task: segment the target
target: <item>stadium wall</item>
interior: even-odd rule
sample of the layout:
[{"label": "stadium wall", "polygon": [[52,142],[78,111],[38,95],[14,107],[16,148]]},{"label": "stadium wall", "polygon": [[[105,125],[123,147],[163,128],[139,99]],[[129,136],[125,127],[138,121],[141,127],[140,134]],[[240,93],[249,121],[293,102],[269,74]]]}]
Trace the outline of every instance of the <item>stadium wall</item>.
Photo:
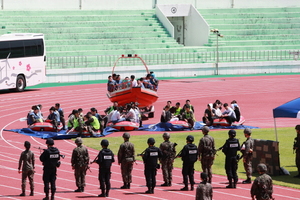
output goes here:
[{"label": "stadium wall", "polygon": [[290,0],[286,1],[282,0],[254,0],[250,2],[249,0],[213,0],[209,1],[203,0],[185,0],[184,2],[181,0],[119,0],[51,0],[1,0],[1,10],[144,10],[156,8],[155,7],[156,4],[164,5],[165,4],[192,4],[195,8],[199,9],[214,8],[257,8],[288,7],[300,7],[300,0]]},{"label": "stadium wall", "polygon": [[[298,61],[267,61],[263,62],[245,62],[223,63],[219,63],[219,75],[228,75],[251,74],[259,74],[282,73],[300,73],[300,67]],[[63,69],[47,69],[47,83],[72,82],[82,81],[99,80],[107,80],[107,78],[112,72],[112,67],[97,67],[93,68],[73,68],[71,71],[69,68]],[[216,72],[215,63],[200,63],[198,64],[183,64],[171,65],[173,64],[165,65],[148,65],[149,70],[155,72],[156,76],[160,79],[164,79],[164,77],[182,77],[205,76],[214,75]],[[143,77],[146,75],[145,68],[140,66],[118,66],[114,73],[120,74],[123,77],[129,76],[133,74],[137,77]]]}]

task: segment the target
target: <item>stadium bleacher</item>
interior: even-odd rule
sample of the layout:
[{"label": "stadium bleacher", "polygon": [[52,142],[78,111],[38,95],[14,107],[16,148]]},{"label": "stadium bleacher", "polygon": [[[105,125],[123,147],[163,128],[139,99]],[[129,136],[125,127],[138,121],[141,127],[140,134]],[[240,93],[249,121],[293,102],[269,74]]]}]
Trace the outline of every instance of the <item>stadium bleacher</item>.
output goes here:
[{"label": "stadium bleacher", "polygon": [[[112,10],[84,11],[81,10],[77,11],[0,11],[0,34],[12,32],[40,32],[45,34],[47,53],[48,57],[65,56],[113,55],[130,54],[166,54],[179,53],[194,56],[190,53],[201,52],[214,52],[216,49],[216,36],[211,33],[208,43],[203,46],[186,47],[177,43],[168,33],[155,16],[155,10]],[[221,52],[234,51],[282,50],[298,50],[300,41],[300,15],[299,8],[248,8],[246,9],[199,9],[200,14],[205,18],[211,28],[216,28],[225,36],[218,41],[221,60],[228,54]],[[202,62],[205,62],[205,56],[198,56],[203,58]],[[228,61],[224,58],[223,61]],[[196,59],[197,62],[201,61]]]}]

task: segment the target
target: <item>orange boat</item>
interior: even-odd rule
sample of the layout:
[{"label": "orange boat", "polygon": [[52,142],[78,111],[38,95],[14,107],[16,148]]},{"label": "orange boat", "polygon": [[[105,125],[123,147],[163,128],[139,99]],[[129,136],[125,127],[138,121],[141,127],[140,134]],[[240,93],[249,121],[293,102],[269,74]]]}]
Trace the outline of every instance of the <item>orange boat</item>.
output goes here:
[{"label": "orange boat", "polygon": [[[153,104],[157,101],[158,97],[157,90],[156,92],[156,87],[145,88],[139,87],[132,87],[132,85],[131,80],[127,82],[116,85],[114,91],[109,92],[108,90],[107,96],[110,100],[112,102],[118,102],[119,106],[124,106],[128,103],[133,102],[137,102],[140,109],[143,115],[148,114],[148,118],[150,118],[154,116],[154,108]],[[146,70],[146,73],[149,74],[149,71],[147,66],[144,60],[136,54],[132,56],[131,53],[127,56],[122,55],[122,56],[118,58],[114,65],[112,72],[113,75],[117,64],[120,59],[131,59],[129,58],[139,59],[143,64]]]}]

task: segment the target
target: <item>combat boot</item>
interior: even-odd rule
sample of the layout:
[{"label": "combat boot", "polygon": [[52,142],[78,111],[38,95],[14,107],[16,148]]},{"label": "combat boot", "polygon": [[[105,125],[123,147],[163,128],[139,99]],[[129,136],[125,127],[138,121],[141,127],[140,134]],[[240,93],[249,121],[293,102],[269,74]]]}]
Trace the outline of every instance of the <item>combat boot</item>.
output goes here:
[{"label": "combat boot", "polygon": [[128,187],[126,183],[124,183],[124,185],[119,188],[121,189],[128,189]]},{"label": "combat boot", "polygon": [[186,184],[185,187],[184,187],[179,190],[184,191],[188,191],[188,186]]},{"label": "combat boot", "polygon": [[170,185],[166,182],[162,184],[160,185],[162,186],[168,186]]},{"label": "combat boot", "polygon": [[130,189],[130,183],[127,184],[127,189]]},{"label": "combat boot", "polygon": [[232,180],[229,180],[229,185],[226,186],[226,188],[234,188],[232,182]]},{"label": "combat boot", "polygon": [[195,190],[194,189],[194,184],[191,184],[191,191]]},{"label": "combat boot", "polygon": [[105,190],[103,189],[101,189],[101,194],[98,195],[98,197],[106,197]]},{"label": "combat boot", "polygon": [[248,178],[241,183],[245,184],[251,184],[251,178]]},{"label": "combat boot", "polygon": [[109,195],[109,190],[108,191],[107,189],[105,194],[107,198]]},{"label": "combat boot", "polygon": [[74,192],[82,192],[81,188],[77,188],[79,189],[74,190]]},{"label": "combat boot", "polygon": [[18,196],[25,196],[25,192],[23,192]]},{"label": "combat boot", "polygon": [[29,196],[34,196],[34,191],[32,189]]}]

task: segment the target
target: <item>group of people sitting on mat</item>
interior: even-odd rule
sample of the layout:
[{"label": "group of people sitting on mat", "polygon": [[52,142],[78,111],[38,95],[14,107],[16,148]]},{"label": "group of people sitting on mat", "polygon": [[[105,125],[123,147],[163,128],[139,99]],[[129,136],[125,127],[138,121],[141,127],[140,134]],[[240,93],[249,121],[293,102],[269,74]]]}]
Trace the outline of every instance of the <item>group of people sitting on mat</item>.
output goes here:
[{"label": "group of people sitting on mat", "polygon": [[[215,119],[220,119],[224,118],[230,125],[234,122],[237,121],[237,122],[240,121],[241,111],[240,113],[240,108],[238,105],[236,100],[233,100],[231,103],[231,108],[227,103],[221,104],[223,103],[219,100],[217,100],[213,103],[207,104],[207,108],[205,109],[204,114],[202,118],[203,123],[204,123],[208,126],[212,126]],[[222,106],[223,106],[225,110],[223,112],[222,110]]]},{"label": "group of people sitting on mat", "polygon": [[119,74],[115,74],[108,76],[107,89],[109,92],[118,91],[116,90],[127,88],[131,86],[133,87],[137,87],[146,88],[157,91],[158,87],[158,79],[156,79],[154,72],[151,71],[151,72],[144,77],[137,79],[135,79],[135,75],[131,75],[129,79],[129,77],[125,77],[125,79],[121,80],[121,76]]},{"label": "group of people sitting on mat", "polygon": [[[205,109],[204,114],[202,118],[203,123],[207,125],[208,126],[212,126],[214,121],[214,119],[220,119],[224,118],[230,125],[234,122],[236,121],[240,121],[240,115],[241,117],[240,108],[238,105],[236,100],[231,101],[231,107],[226,103],[223,104],[220,100],[217,100],[213,103],[207,104],[207,108]],[[182,109],[180,106],[180,102],[177,102],[173,107],[171,101],[168,101],[166,106],[163,109],[161,116],[160,122],[169,122],[176,121],[180,120],[185,121],[189,124],[190,128],[193,129],[195,121],[196,121],[194,113],[195,111],[193,106],[191,105],[190,100],[186,100],[186,102],[183,107]],[[224,107],[225,111],[222,111],[222,107]]]},{"label": "group of people sitting on mat", "polygon": [[166,106],[163,109],[161,116],[160,122],[166,122],[179,121],[179,120],[187,122],[189,125],[189,127],[192,131],[196,120],[194,114],[194,108],[191,104],[190,100],[186,100],[186,102],[182,108],[179,106],[181,105],[180,102],[177,102],[173,107],[171,101],[168,101]]}]

